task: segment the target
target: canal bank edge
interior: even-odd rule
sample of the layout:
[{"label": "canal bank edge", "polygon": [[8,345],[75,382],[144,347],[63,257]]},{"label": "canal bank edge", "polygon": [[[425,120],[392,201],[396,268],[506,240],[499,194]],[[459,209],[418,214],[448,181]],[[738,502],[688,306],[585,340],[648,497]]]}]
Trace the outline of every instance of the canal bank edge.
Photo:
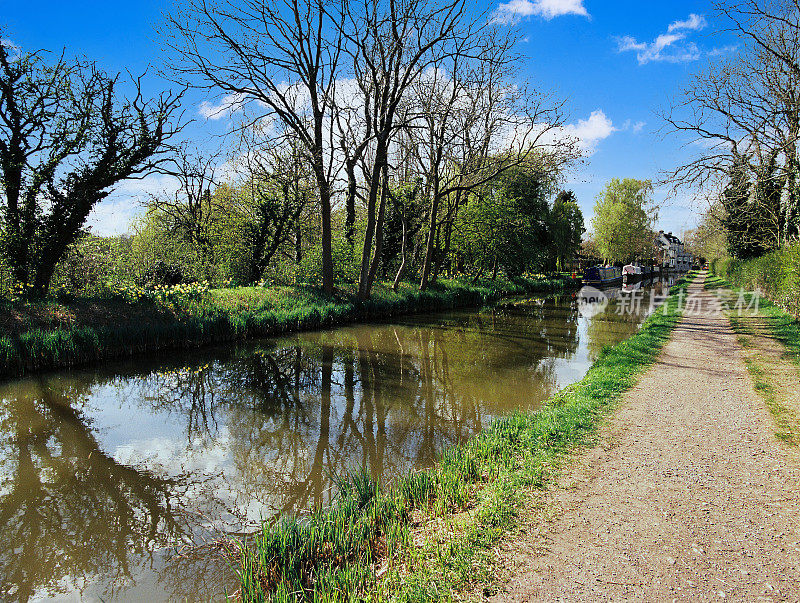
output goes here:
[{"label": "canal bank edge", "polygon": [[83,326],[66,329],[33,329],[18,335],[0,334],[0,379],[15,378],[50,370],[84,366],[99,362],[132,357],[140,354],[193,348],[302,331],[325,329],[364,321],[425,312],[434,312],[492,304],[511,296],[572,290],[580,287],[581,279],[520,279],[471,285],[453,281],[425,291],[407,290],[397,293],[392,292],[364,301],[340,301],[296,307],[290,310],[236,311],[221,307],[204,308],[199,312],[177,316],[173,319],[144,324],[140,321],[128,321],[109,327]]},{"label": "canal bank edge", "polygon": [[362,597],[379,600],[441,600],[495,581],[497,566],[493,549],[501,537],[517,524],[519,512],[533,490],[546,488],[556,476],[560,465],[571,451],[590,444],[602,418],[612,411],[623,393],[633,387],[670,337],[682,314],[677,294],[688,287],[692,274],[675,284],[664,306],[645,321],[638,333],[615,347],[606,348],[584,378],[555,395],[537,412],[516,414],[500,420],[461,446],[445,450],[435,468],[403,477],[384,490],[360,472],[339,480],[338,502],[301,519],[286,519],[274,525],[266,524],[253,539],[231,542],[228,551],[237,568],[243,600],[337,600]]}]

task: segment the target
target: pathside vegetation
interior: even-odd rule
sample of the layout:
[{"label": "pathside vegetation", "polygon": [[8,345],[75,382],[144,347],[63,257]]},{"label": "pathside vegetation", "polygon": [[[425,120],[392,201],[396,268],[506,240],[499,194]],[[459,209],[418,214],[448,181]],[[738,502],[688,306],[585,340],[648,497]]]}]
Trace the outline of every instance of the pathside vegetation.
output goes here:
[{"label": "pathside vegetation", "polygon": [[[316,287],[244,287],[210,290],[194,285],[182,285],[150,291],[128,287],[119,290],[112,299],[81,300],[61,304],[53,300],[37,302],[11,301],[0,302],[0,325],[22,324],[0,330],[0,378],[18,376],[38,371],[75,366],[147,352],[185,348],[303,330],[326,328],[358,321],[381,319],[408,313],[437,311],[493,303],[506,296],[557,291],[576,286],[580,282],[567,277],[488,280],[474,283],[455,280],[441,280],[424,291],[405,283],[395,291],[388,286],[378,287],[370,300],[359,300],[354,291],[342,290],[333,295],[326,295]],[[81,320],[64,320],[63,315],[86,305],[92,306]],[[47,315],[37,325],[29,315]]]},{"label": "pathside vegetation", "polygon": [[[787,444],[794,446],[800,445],[800,419],[794,409],[784,403],[785,393],[779,382],[774,363],[767,361],[753,341],[755,335],[768,335],[782,343],[786,351],[786,356],[800,367],[800,323],[785,311],[767,299],[759,299],[758,313],[752,316],[730,312],[729,317],[731,324],[746,352],[744,360],[752,378],[755,388],[763,398],[775,421],[776,427],[776,436]],[[732,283],[716,276],[708,279],[706,289],[733,289]],[[752,292],[741,291],[746,307],[755,308]]]},{"label": "pathside vegetation", "polygon": [[[750,261],[722,260],[712,262],[712,271],[715,275],[715,279],[708,279],[708,288],[725,287],[732,289],[744,289],[747,293],[759,289],[766,298],[762,297],[759,302],[759,310],[772,335],[782,343],[792,355],[796,363],[800,361],[800,244],[792,248],[772,253]],[[749,305],[750,297],[745,292],[746,301]]]},{"label": "pathside vegetation", "polygon": [[358,599],[412,601],[448,600],[457,592],[492,581],[490,549],[515,523],[531,488],[544,488],[554,476],[553,469],[568,451],[590,442],[601,420],[650,365],[680,319],[676,292],[688,286],[688,279],[678,282],[666,304],[648,319],[637,334],[617,346],[605,350],[583,380],[558,393],[537,412],[506,417],[461,446],[445,450],[435,468],[408,475],[381,487],[360,471],[340,481],[337,502],[306,517],[264,524],[259,534],[236,544],[234,558],[240,579],[242,600],[251,601],[327,600],[332,601]]},{"label": "pathside vegetation", "polygon": [[753,259],[741,260],[726,258],[713,260],[711,264],[712,272],[733,285],[752,291],[758,289],[776,305],[788,313],[796,320],[800,320],[800,244],[794,244]]}]

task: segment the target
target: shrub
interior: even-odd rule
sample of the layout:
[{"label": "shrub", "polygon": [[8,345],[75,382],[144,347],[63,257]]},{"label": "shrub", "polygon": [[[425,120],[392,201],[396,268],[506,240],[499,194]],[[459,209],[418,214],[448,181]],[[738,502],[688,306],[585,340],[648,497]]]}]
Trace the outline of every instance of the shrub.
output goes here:
[{"label": "shrub", "polygon": [[751,260],[715,259],[711,265],[713,273],[727,280],[736,286],[751,290],[758,289],[774,303],[792,315],[796,320],[800,320],[800,242]]}]

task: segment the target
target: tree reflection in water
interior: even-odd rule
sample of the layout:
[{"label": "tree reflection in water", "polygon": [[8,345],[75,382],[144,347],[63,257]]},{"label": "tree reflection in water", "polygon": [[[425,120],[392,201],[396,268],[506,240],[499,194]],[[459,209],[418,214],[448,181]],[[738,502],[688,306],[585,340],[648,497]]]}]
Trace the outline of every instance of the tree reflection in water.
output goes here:
[{"label": "tree reflection in water", "polygon": [[0,398],[0,481],[0,535],[3,545],[0,555],[0,593],[3,599],[27,600],[43,587],[55,593],[68,587],[59,583],[63,577],[103,576],[110,585],[131,576],[131,561],[186,534],[186,527],[180,525],[172,511],[172,502],[185,492],[187,480],[182,477],[161,477],[120,464],[100,447],[91,426],[91,418],[80,409],[90,387],[56,379],[40,379],[18,387],[14,396]]},{"label": "tree reflection in water", "polygon": [[[166,566],[153,562],[154,552],[197,536],[188,512],[203,512],[203,525],[225,531],[254,525],[264,516],[313,509],[330,501],[330,474],[361,466],[386,483],[409,468],[430,465],[442,449],[472,436],[496,416],[521,408],[532,408],[575,377],[579,347],[591,348],[594,340],[613,343],[629,334],[601,318],[588,325],[588,341],[581,341],[582,325],[574,299],[563,296],[528,300],[481,312],[457,312],[435,317],[413,317],[391,324],[364,325],[185,355],[171,360],[137,361],[118,366],[113,374],[99,372],[13,384],[0,389],[2,443],[0,516],[5,544],[2,556],[2,597],[25,600],[34,593],[53,592],[83,579],[102,584],[106,599],[121,596],[118,584],[135,581],[144,559],[160,576],[162,597],[198,597],[198,575],[207,570],[193,562]],[[112,429],[98,422],[96,409],[115,403],[127,420]],[[150,446],[146,429],[154,422],[165,427],[158,445]],[[112,431],[123,446],[103,447]]]}]

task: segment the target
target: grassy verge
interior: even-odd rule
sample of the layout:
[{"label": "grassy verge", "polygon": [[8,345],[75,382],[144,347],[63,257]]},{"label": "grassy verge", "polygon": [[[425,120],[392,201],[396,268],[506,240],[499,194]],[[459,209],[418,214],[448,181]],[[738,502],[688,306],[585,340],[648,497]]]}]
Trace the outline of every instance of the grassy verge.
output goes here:
[{"label": "grassy verge", "polygon": [[336,503],[303,519],[286,519],[274,524],[264,524],[261,532],[246,542],[237,542],[233,558],[239,573],[242,599],[249,601],[312,601],[367,600],[419,601],[446,600],[493,579],[492,547],[515,524],[530,488],[544,488],[555,476],[554,470],[568,452],[591,441],[600,421],[651,364],[680,319],[676,292],[687,287],[688,281],[680,281],[665,305],[648,319],[634,336],[617,346],[605,350],[583,380],[557,394],[535,413],[513,415],[498,421],[464,445],[445,450],[435,468],[405,476],[383,489],[361,472],[340,482]]},{"label": "grassy verge", "polygon": [[[774,419],[777,437],[791,446],[800,445],[800,416],[786,401],[788,388],[796,389],[797,375],[790,370],[787,384],[784,363],[791,362],[800,367],[800,324],[789,314],[766,299],[760,298],[756,312],[754,301],[754,294],[745,292],[733,293],[731,283],[718,277],[708,278],[706,285],[707,289],[724,291],[729,300],[739,302],[745,308],[753,308],[748,312],[728,312],[728,318],[745,352],[745,363],[753,380],[754,386],[761,396]],[[772,349],[764,349],[761,343],[765,335],[777,341],[782,347],[779,353]]]},{"label": "grassy verge", "polygon": [[[784,345],[786,349],[786,356],[800,366],[800,320],[796,319],[788,312],[774,303],[769,299],[760,296],[758,304],[758,314],[765,319],[764,323],[772,336]],[[751,293],[744,291],[736,292],[734,284],[718,276],[710,276],[707,280],[705,288],[710,290],[717,289],[726,289],[730,291],[734,305],[739,302],[738,296],[741,292],[743,307],[748,308],[754,301]]]},{"label": "grassy verge", "polygon": [[18,376],[38,371],[75,366],[157,350],[188,348],[254,337],[276,335],[292,331],[316,329],[416,312],[439,311],[457,307],[477,306],[494,302],[506,296],[555,291],[575,287],[580,281],[560,278],[487,281],[475,284],[456,281],[440,281],[423,293],[408,283],[396,291],[385,285],[377,286],[372,300],[358,301],[353,290],[343,290],[332,296],[326,296],[319,290],[299,287],[241,288],[210,291],[200,299],[180,304],[171,303],[161,304],[149,300],[127,303],[117,300],[80,300],[67,304],[51,301],[32,304],[0,302],[0,378]]}]

